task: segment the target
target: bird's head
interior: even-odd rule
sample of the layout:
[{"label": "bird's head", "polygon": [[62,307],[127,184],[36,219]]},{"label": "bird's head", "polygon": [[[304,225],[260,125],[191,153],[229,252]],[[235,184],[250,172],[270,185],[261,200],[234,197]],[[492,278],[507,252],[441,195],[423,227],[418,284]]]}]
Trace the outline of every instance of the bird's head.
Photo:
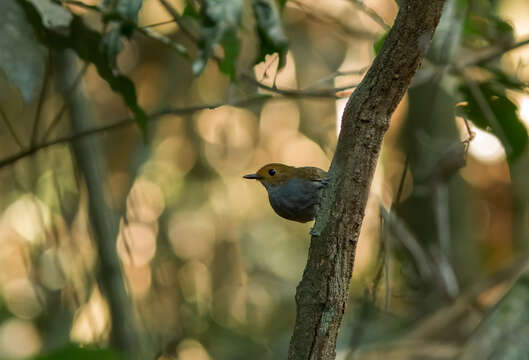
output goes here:
[{"label": "bird's head", "polygon": [[292,177],[296,176],[296,172],[297,168],[279,163],[272,163],[266,165],[261,168],[254,174],[243,175],[243,178],[248,179],[254,179],[260,181],[265,187],[272,186],[277,186],[288,182]]}]

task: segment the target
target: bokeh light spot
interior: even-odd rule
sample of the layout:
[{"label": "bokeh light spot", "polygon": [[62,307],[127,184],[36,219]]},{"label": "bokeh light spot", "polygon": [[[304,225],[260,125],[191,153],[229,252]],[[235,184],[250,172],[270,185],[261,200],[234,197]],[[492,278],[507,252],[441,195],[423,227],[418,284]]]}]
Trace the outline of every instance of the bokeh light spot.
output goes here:
[{"label": "bokeh light spot", "polygon": [[144,179],[136,180],[127,198],[127,216],[129,220],[135,220],[148,223],[156,221],[163,211],[165,207],[165,203],[162,191],[158,185],[150,181]]},{"label": "bokeh light spot", "polygon": [[53,249],[48,249],[43,252],[40,257],[39,266],[39,274],[42,284],[47,288],[51,290],[56,290],[60,289],[64,287],[66,283],[65,274],[63,270],[63,266],[60,261],[60,257],[58,255],[57,250]]},{"label": "bokeh light spot", "polygon": [[79,309],[74,318],[70,336],[72,341],[83,343],[89,343],[101,338],[109,328],[109,313],[108,306],[97,288],[93,290],[93,291],[88,302]]},{"label": "bokeh light spot", "polygon": [[50,211],[47,205],[31,194],[27,194],[22,196],[8,207],[4,213],[4,217],[9,223],[12,228],[21,236],[29,242],[33,242],[37,241],[43,237],[46,230],[50,227],[51,221]]},{"label": "bokeh light spot", "polygon": [[148,292],[150,288],[151,284],[151,268],[147,265],[139,267],[135,266],[125,266],[125,271],[128,281],[129,286],[132,293],[135,297],[140,298],[144,297]]},{"label": "bokeh light spot", "polygon": [[207,352],[202,345],[198,341],[191,339],[183,339],[178,346],[178,360],[209,360],[211,359]]},{"label": "bokeh light spot", "polygon": [[469,147],[469,154],[475,157],[481,161],[490,163],[494,162],[503,161],[506,157],[504,149],[497,137],[488,132],[475,127],[471,130],[475,133],[474,139],[470,142]]},{"label": "bokeh light spot", "polygon": [[184,297],[188,302],[196,303],[203,306],[208,304],[211,298],[211,281],[209,269],[206,265],[198,261],[188,261],[185,265],[180,268],[177,275]]},{"label": "bokeh light spot", "polygon": [[122,227],[118,237],[117,244],[118,253],[125,264],[131,264],[137,266],[141,266],[147,264],[154,256],[156,249],[156,228],[157,227],[137,222],[130,222],[129,224]]},{"label": "bokeh light spot", "polygon": [[330,164],[330,162],[323,150],[312,140],[302,135],[287,139],[290,141],[285,142],[281,150],[281,158],[284,163],[295,166],[315,166],[327,170]]},{"label": "bokeh light spot", "polygon": [[11,281],[6,284],[4,288],[4,298],[8,309],[16,316],[23,319],[30,319],[34,318],[40,314],[42,310],[42,306],[39,299],[39,295],[34,285],[27,279],[20,278]]},{"label": "bokeh light spot", "polygon": [[42,346],[41,339],[35,326],[30,322],[17,319],[11,319],[2,323],[0,327],[0,357],[3,359],[16,359],[32,357],[38,353]]},{"label": "bokeh light spot", "polygon": [[169,225],[169,239],[174,252],[177,256],[188,259],[208,259],[212,254],[212,247],[215,240],[215,229],[209,218],[200,214],[186,213],[176,213],[171,219]]}]

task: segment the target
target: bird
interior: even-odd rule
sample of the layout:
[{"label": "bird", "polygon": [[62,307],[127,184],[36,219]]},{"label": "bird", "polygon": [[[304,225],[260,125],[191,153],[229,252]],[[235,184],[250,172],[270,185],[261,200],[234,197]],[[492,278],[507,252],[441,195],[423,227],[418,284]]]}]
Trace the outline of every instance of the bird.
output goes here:
[{"label": "bird", "polygon": [[317,167],[296,167],[278,163],[270,163],[260,168],[256,173],[244,175],[243,178],[257,180],[266,188],[271,206],[276,214],[286,219],[303,223],[314,220],[320,200],[321,190],[327,185],[327,172]]}]

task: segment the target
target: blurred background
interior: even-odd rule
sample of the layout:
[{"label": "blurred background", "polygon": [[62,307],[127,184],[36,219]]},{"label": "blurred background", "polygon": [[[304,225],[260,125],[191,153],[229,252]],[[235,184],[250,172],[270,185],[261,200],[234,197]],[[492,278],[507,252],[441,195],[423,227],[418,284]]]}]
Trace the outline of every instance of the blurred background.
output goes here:
[{"label": "blurred background", "polygon": [[[328,169],[335,149],[341,112],[349,95],[373,59],[399,8],[394,0],[330,1],[291,0],[274,5],[289,46],[283,55],[268,54],[253,65],[263,47],[253,30],[256,20],[247,3],[243,8],[237,35],[238,54],[234,73],[226,74],[217,58],[229,53],[224,42],[197,73],[195,60],[204,49],[175,22],[145,28],[189,50],[190,59],[154,38],[137,30],[123,37],[116,68],[134,82],[138,102],[147,114],[155,114],[143,128],[130,120],[131,110],[93,65],[68,52],[59,52],[37,42],[29,24],[24,32],[9,32],[9,21],[26,21],[19,0],[3,2],[4,32],[27,44],[24,50],[0,39],[0,145],[0,183],[0,359],[24,359],[52,353],[71,344],[90,344],[101,350],[114,345],[112,306],[131,309],[124,312],[141,359],[285,359],[295,317],[294,295],[307,258],[310,224],[298,224],[278,217],[269,206],[265,188],[241,177],[271,162]],[[355,261],[350,300],[337,349],[338,359],[371,359],[384,354],[396,359],[426,358],[449,359],[461,354],[474,330],[513,283],[528,247],[527,211],[529,163],[526,152],[529,100],[525,87],[529,78],[529,48],[517,45],[529,37],[529,2],[512,0],[484,1],[449,1],[428,57],[393,117],[374,178]],[[168,7],[189,18],[190,27],[200,30],[202,24],[185,13],[196,2],[144,0],[136,22],[140,28],[173,19]],[[95,31],[110,30],[114,24],[104,21],[96,0],[82,0],[86,7],[64,0],[63,6]],[[116,272],[101,255],[116,252],[124,282],[125,301],[114,306],[110,298]],[[75,142],[67,136],[85,129],[104,129]],[[33,59],[28,72],[24,66],[18,59]],[[36,150],[12,160],[13,156],[32,148]],[[109,231],[101,230],[99,216]]]}]

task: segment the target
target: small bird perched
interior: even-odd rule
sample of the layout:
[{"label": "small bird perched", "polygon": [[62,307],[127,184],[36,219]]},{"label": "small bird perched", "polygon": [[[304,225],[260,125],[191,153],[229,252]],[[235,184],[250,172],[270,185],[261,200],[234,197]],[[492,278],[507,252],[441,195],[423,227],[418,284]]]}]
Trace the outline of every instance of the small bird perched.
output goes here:
[{"label": "small bird perched", "polygon": [[270,203],[275,212],[280,216],[287,219],[304,223],[313,220],[315,217],[320,198],[321,190],[327,183],[327,172],[315,167],[295,167],[277,163],[272,163],[264,166],[254,174],[243,175],[243,178],[259,180],[266,189],[268,193]]}]

